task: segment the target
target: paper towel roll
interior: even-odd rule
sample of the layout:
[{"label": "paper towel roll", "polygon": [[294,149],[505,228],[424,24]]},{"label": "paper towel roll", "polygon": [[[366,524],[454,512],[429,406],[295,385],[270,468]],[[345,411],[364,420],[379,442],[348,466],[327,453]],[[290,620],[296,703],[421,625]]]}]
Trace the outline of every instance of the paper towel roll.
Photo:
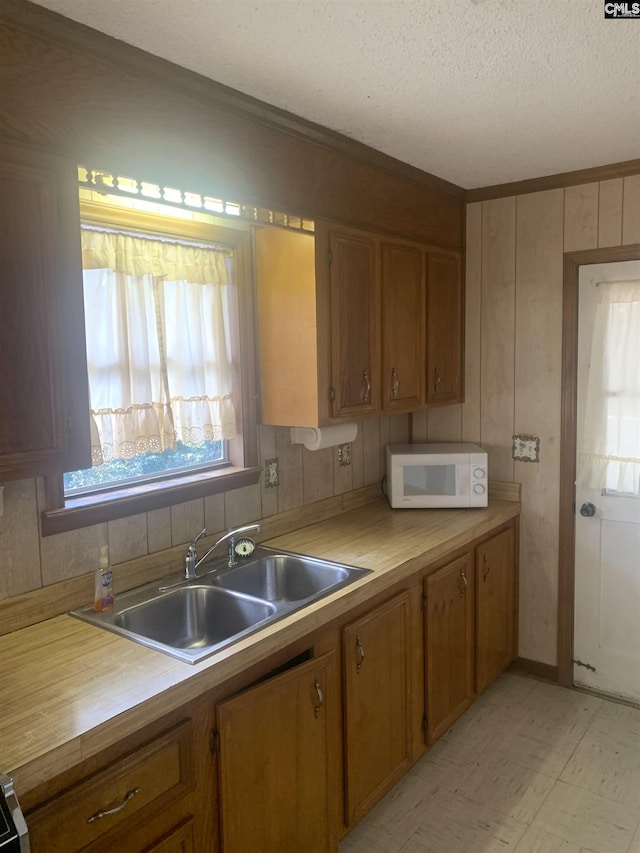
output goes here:
[{"label": "paper towel roll", "polygon": [[301,443],[309,450],[317,450],[325,448],[353,442],[357,435],[357,423],[348,423],[317,428],[295,427],[290,427],[291,443]]}]

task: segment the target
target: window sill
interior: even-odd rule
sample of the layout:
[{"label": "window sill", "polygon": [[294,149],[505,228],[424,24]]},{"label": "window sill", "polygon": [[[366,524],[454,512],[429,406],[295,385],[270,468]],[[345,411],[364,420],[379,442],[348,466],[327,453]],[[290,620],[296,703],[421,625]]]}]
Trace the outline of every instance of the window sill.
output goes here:
[{"label": "window sill", "polygon": [[140,485],[98,496],[83,497],[67,500],[63,508],[44,510],[41,515],[41,536],[48,536],[163,508],[210,495],[217,494],[257,483],[261,472],[259,467],[245,468],[231,468],[176,478],[169,484],[165,482]]}]

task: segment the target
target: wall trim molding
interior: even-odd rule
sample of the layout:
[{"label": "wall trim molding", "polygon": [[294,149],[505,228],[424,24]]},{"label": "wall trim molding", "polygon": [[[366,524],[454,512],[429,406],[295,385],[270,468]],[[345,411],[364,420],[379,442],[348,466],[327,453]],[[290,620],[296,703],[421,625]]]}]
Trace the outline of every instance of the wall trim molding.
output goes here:
[{"label": "wall trim molding", "polygon": [[525,658],[517,657],[509,667],[507,671],[533,678],[542,681],[549,682],[554,684],[558,684],[558,667],[553,665],[540,662]]},{"label": "wall trim molding", "polygon": [[117,66],[129,72],[146,76],[174,91],[218,108],[339,153],[378,170],[438,193],[464,200],[465,189],[437,176],[403,162],[372,147],[217,82],[44,8],[22,0],[3,0],[0,20],[23,31]]},{"label": "wall trim molding", "polygon": [[558,619],[557,628],[558,682],[567,688],[573,685],[575,573],[575,533],[576,421],[578,319],[579,281],[579,267],[586,264],[605,263],[640,259],[640,244],[564,253],[562,341],[560,471],[559,512]]},{"label": "wall trim molding", "polygon": [[525,194],[625,177],[640,174],[640,158],[617,163],[605,165],[519,181],[467,190],[465,198],[468,203]]}]

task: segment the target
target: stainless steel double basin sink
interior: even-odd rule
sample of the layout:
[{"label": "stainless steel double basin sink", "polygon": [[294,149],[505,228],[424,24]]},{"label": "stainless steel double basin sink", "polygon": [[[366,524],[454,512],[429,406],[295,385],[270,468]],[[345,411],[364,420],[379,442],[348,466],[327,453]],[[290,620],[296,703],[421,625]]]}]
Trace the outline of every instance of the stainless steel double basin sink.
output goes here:
[{"label": "stainless steel double basin sink", "polygon": [[71,615],[114,632],[189,663],[196,663],[254,632],[291,613],[299,610],[368,574],[371,570],[349,566],[259,546],[250,558],[242,559],[235,567],[227,568],[224,558],[205,564],[197,579],[175,582],[175,575],[163,581],[151,583],[119,595],[113,609],[98,614],[89,606],[72,611]]}]

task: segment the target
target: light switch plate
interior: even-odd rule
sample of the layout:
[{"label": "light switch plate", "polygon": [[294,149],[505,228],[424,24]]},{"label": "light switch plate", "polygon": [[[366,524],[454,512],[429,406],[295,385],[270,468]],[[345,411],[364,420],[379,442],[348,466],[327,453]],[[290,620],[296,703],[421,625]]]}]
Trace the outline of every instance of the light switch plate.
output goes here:
[{"label": "light switch plate", "polygon": [[539,463],[540,437],[523,434],[513,436],[512,458],[517,461],[530,462]]},{"label": "light switch plate", "polygon": [[338,446],[338,462],[340,467],[345,467],[351,464],[351,443],[346,443]]},{"label": "light switch plate", "polygon": [[265,488],[271,488],[279,486],[279,460],[276,456],[275,458],[266,459],[264,463],[265,483]]}]

